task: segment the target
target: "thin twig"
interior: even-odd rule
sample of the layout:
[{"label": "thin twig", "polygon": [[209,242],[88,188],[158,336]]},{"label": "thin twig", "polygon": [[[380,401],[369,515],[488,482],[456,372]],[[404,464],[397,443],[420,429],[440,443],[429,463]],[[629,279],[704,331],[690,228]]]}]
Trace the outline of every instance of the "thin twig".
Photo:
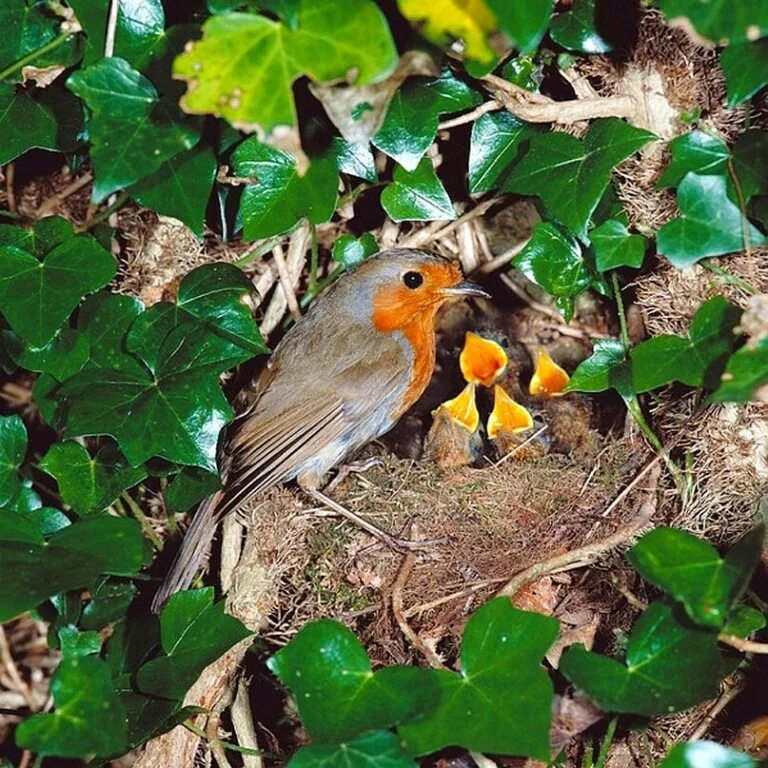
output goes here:
[{"label": "thin twig", "polygon": [[250,750],[242,756],[244,768],[262,768],[263,762],[261,755],[253,753],[259,751],[256,729],[253,720],[248,691],[248,687],[242,675],[238,681],[235,698],[231,707],[231,716],[233,726],[239,745]]},{"label": "thin twig", "polygon": [[497,593],[511,598],[527,584],[543,576],[558,572],[578,563],[585,565],[594,561],[600,556],[625,543],[638,533],[649,521],[655,509],[652,499],[655,493],[660,471],[658,465],[661,459],[661,455],[656,455],[613,500],[602,516],[605,517],[623,501],[645,476],[651,473],[650,486],[645,499],[634,518],[608,537],[541,562],[535,563],[512,577]]},{"label": "thin twig", "polygon": [[120,0],[111,0],[105,38],[104,57],[112,57],[114,53],[116,30]]},{"label": "thin twig", "polygon": [[522,251],[529,242],[530,238],[526,238],[512,246],[501,254],[488,261],[481,263],[474,271],[471,275],[480,276],[492,273],[501,268],[510,265],[510,261]]},{"label": "thin twig", "polygon": [[220,723],[220,715],[212,711],[209,715],[205,731],[209,747],[213,756],[218,764],[220,768],[232,768],[227,758],[226,753],[218,732]]},{"label": "thin twig", "polygon": [[53,212],[66,198],[86,185],[93,180],[93,176],[91,172],[86,172],[68,185],[60,191],[54,194],[40,205],[34,215],[37,218],[42,218]]},{"label": "thin twig", "polygon": [[742,652],[755,654],[768,655],[768,643],[762,643],[741,638],[737,636],[729,634],[720,634],[718,637],[719,642],[734,648]]},{"label": "thin twig", "polygon": [[449,234],[466,222],[477,218],[485,214],[491,207],[499,202],[501,198],[495,197],[484,201],[475,206],[455,220],[447,224],[440,222],[433,222],[437,227],[430,225],[421,229],[407,237],[399,243],[399,247],[406,247],[413,248],[422,247]]},{"label": "thin twig", "polygon": [[544,425],[519,445],[514,447],[513,449],[503,456],[496,462],[492,464],[493,468],[498,468],[500,465],[519,452],[533,441],[547,429],[547,425]]},{"label": "thin twig", "polygon": [[295,320],[301,319],[301,314],[296,295],[281,246],[276,245],[273,250],[273,256],[282,290],[286,300],[289,311]]},{"label": "thin twig", "polygon": [[[438,669],[447,669],[435,652],[429,648],[409,624],[404,614],[403,605],[403,590],[409,578],[416,560],[415,552],[407,552],[405,556],[393,584],[391,594],[391,606],[393,615],[403,634],[415,649],[423,655],[431,667]],[[418,533],[415,526],[411,526],[411,530],[406,534],[410,539],[418,540]]]},{"label": "thin twig", "polygon": [[34,709],[34,700],[29,686],[25,683],[20,674],[12,655],[4,628],[0,625],[0,662],[18,691],[23,697],[30,709]]},{"label": "thin twig", "polygon": [[403,611],[403,615],[408,618],[425,612],[433,609],[451,601],[468,597],[481,590],[505,581],[505,578],[495,578],[482,581],[464,589],[422,604],[417,605]]},{"label": "thin twig", "polygon": [[476,121],[480,117],[484,114],[502,109],[504,105],[498,101],[494,100],[490,100],[482,104],[473,110],[457,117],[444,121],[438,125],[438,130],[444,130],[452,128]]},{"label": "thin twig", "polygon": [[164,545],[164,541],[160,535],[153,528],[150,520],[145,514],[138,503],[133,499],[127,491],[122,493],[121,498],[128,506],[136,519],[140,524],[142,529],[153,545],[158,551],[162,550]]},{"label": "thin twig", "polygon": [[691,735],[688,741],[697,741],[703,738],[716,718],[734,698],[740,694],[745,685],[745,679],[741,674],[737,673],[726,679],[725,684],[726,688]]},{"label": "thin twig", "polygon": [[15,166],[15,162],[11,162],[6,165],[5,173],[6,185],[7,205],[9,212],[16,213],[16,202],[14,188]]}]

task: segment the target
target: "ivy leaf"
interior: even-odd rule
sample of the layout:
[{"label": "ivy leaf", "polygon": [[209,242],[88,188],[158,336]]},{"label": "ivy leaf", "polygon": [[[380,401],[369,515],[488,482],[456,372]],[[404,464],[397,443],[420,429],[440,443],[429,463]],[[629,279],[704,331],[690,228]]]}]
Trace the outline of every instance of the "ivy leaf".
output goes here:
[{"label": "ivy leaf", "polygon": [[209,18],[203,26],[203,39],[195,43],[174,61],[174,76],[186,80],[189,87],[181,102],[183,110],[196,114],[211,113],[244,130],[262,129],[267,132],[279,125],[293,125],[297,122],[291,84],[303,73],[317,81],[325,82],[347,77],[351,70],[357,73],[354,82],[362,84],[382,79],[392,72],[397,62],[397,53],[384,15],[371,0],[300,0],[295,29],[260,15],[237,13],[222,14]]},{"label": "ivy leaf", "polygon": [[332,746],[320,745],[311,745],[303,747],[294,755],[288,764],[289,768],[417,768],[417,764],[404,752],[396,735],[387,731],[376,731],[348,742]]},{"label": "ivy leaf", "polygon": [[141,205],[149,208],[158,213],[178,219],[188,226],[198,237],[202,237],[206,209],[216,175],[217,165],[216,159],[210,147],[200,146],[178,154],[163,163],[158,170],[129,189],[131,196]]},{"label": "ivy leaf", "polygon": [[322,620],[309,623],[281,650],[268,660],[268,666],[291,691],[304,726],[314,740],[330,743],[349,740],[369,730],[388,728],[433,710],[437,697],[437,687],[427,671],[416,667],[390,666],[373,672],[366,650],[350,630],[336,621]]},{"label": "ivy leaf", "polygon": [[134,520],[107,516],[92,517],[62,528],[54,533],[45,541],[34,520],[23,515],[3,510],[1,515],[4,527],[0,536],[0,572],[5,589],[0,597],[0,621],[4,622],[34,607],[52,595],[88,585],[100,574],[133,575],[139,571],[148,559],[149,550],[142,537],[140,524]]},{"label": "ivy leaf", "polygon": [[768,6],[761,3],[733,3],[728,0],[661,0],[661,9],[669,19],[686,18],[701,35],[715,43],[722,45],[756,39],[768,35]]},{"label": "ivy leaf", "polygon": [[743,220],[743,215],[738,206],[730,200],[727,194],[727,180],[722,176],[688,173],[677,188],[677,199],[681,215],[661,227],[657,235],[657,248],[673,265],[681,269],[690,266],[703,258],[721,255],[743,250],[746,246],[743,233],[746,228],[751,247],[765,244],[768,240],[752,224]]},{"label": "ivy leaf", "polygon": [[0,164],[7,163],[31,149],[36,148],[65,152],[75,151],[82,142],[83,122],[83,111],[80,101],[57,83],[43,89],[35,88],[24,88],[8,83],[0,83],[0,131],[4,137],[0,149]]},{"label": "ivy leaf", "polygon": [[22,488],[19,470],[26,454],[28,438],[26,428],[22,420],[17,414],[7,416],[0,416],[0,506],[11,506],[17,498]]},{"label": "ivy leaf", "polygon": [[473,123],[471,132],[468,177],[470,194],[482,194],[503,184],[506,179],[524,141],[535,135],[535,129],[529,124],[523,122],[505,110],[484,114]]},{"label": "ivy leaf", "polygon": [[37,347],[47,344],[78,304],[83,295],[99,289],[111,280],[117,270],[114,257],[89,235],[83,234],[69,239],[53,248],[42,261],[26,251],[14,246],[0,246],[0,310],[14,331]]},{"label": "ivy leaf", "polygon": [[626,356],[627,352],[624,346],[620,341],[612,339],[597,339],[594,343],[593,352],[591,356],[580,363],[572,375],[566,388],[567,392],[575,391],[593,393],[602,392],[612,388],[616,389],[624,398],[632,395],[631,370]]},{"label": "ivy leaf", "polygon": [[89,589],[90,600],[84,608],[79,622],[83,629],[92,630],[101,630],[109,624],[122,619],[137,593],[137,588],[133,582],[110,577],[101,579],[98,583]]},{"label": "ivy leaf", "polygon": [[436,174],[429,158],[423,158],[413,172],[409,172],[399,166],[395,167],[392,182],[386,186],[381,195],[381,202],[384,209],[393,221],[419,221],[452,220],[456,215],[449,197]]},{"label": "ivy leaf", "polygon": [[659,764],[658,768],[759,768],[759,762],[751,756],[711,741],[701,741],[674,745],[666,758]]},{"label": "ivy leaf", "polygon": [[723,633],[727,635],[734,635],[741,638],[747,638],[753,633],[765,628],[767,622],[766,615],[758,610],[745,605],[737,605],[731,611],[729,615],[728,620],[723,628]]},{"label": "ivy leaf", "polygon": [[479,104],[482,100],[480,94],[458,79],[446,67],[439,77],[431,80],[411,78],[398,90],[390,103],[383,123],[371,140],[374,145],[411,173],[416,169],[434,139],[438,129],[439,115],[466,109]]},{"label": "ivy leaf", "polygon": [[223,600],[214,604],[214,589],[208,588],[179,592],[172,596],[160,615],[161,638],[164,656],[148,661],[138,671],[136,681],[141,691],[163,698],[181,699],[205,667],[217,659],[238,642],[252,634],[239,620],[225,613]]},{"label": "ivy leaf", "polygon": [[100,512],[105,509],[127,488],[134,486],[146,476],[146,470],[142,467],[134,468],[129,466],[112,444],[108,443],[92,458],[83,446],[73,441],[66,441],[52,446],[38,465],[41,469],[56,479],[62,499],[79,515],[87,515]]},{"label": "ivy leaf", "polygon": [[98,632],[92,631],[81,631],[75,626],[70,624],[63,627],[58,631],[59,646],[64,657],[81,656],[87,656],[99,653],[101,649],[102,639]]},{"label": "ivy leaf", "polygon": [[638,268],[642,266],[645,255],[645,240],[642,236],[635,234],[630,234],[625,223],[615,219],[609,219],[590,231],[589,236],[595,251],[595,260],[597,271],[602,272],[624,266]]},{"label": "ivy leaf", "polygon": [[725,623],[729,612],[745,591],[759,558],[765,536],[765,527],[757,527],[745,536],[723,557],[707,542],[686,531],[669,528],[658,528],[644,535],[629,552],[628,559],[641,576],[683,603],[690,618],[698,624],[721,629]]},{"label": "ivy leaf", "polygon": [[487,603],[474,614],[467,623],[462,640],[460,673],[438,670],[428,670],[439,686],[441,694],[436,711],[416,721],[400,726],[399,732],[411,754],[424,755],[452,745],[480,752],[532,757],[542,760],[549,760],[549,734],[553,693],[551,680],[541,666],[541,659],[555,639],[559,623],[550,617],[515,609],[507,598],[499,597]]},{"label": "ivy leaf", "polygon": [[254,179],[256,183],[249,183],[244,188],[239,209],[243,220],[243,235],[248,241],[285,232],[295,226],[299,220],[306,217],[311,223],[317,224],[329,220],[336,206],[338,178],[335,163],[332,158],[320,158],[313,161],[303,176],[299,176],[294,156],[268,146],[253,137],[243,142],[235,151],[232,157],[234,173],[241,178]]},{"label": "ivy leaf", "polygon": [[725,655],[718,646],[717,633],[691,623],[680,609],[670,603],[660,601],[650,605],[634,626],[629,639],[625,663],[587,650],[581,645],[571,646],[562,656],[559,668],[568,680],[585,693],[604,711],[619,713],[630,713],[646,716],[664,715],[687,709],[716,696],[720,683],[739,663],[738,657]]},{"label": "ivy leaf", "polygon": [[[578,242],[552,224],[545,222],[535,225],[531,238],[521,252],[512,260],[512,264],[522,272],[530,280],[543,288],[551,295],[557,298],[571,299],[579,294],[592,284],[592,277],[588,271]],[[572,313],[566,310],[565,315],[566,322],[570,321]]]},{"label": "ivy leaf", "polygon": [[566,49],[591,54],[600,54],[609,52],[613,50],[612,44],[602,36],[598,30],[596,15],[596,0],[574,0],[572,6],[565,12],[555,15],[550,24],[550,36],[554,42]]},{"label": "ivy leaf", "polygon": [[538,47],[549,25],[554,0],[485,0],[487,5],[496,16],[499,27],[513,42],[515,47],[522,53],[531,53]]},{"label": "ivy leaf", "polygon": [[725,77],[729,109],[737,106],[754,95],[768,83],[768,37],[757,41],[728,46],[721,54],[720,63]]},{"label": "ivy leaf", "polygon": [[203,499],[217,490],[222,486],[218,475],[195,467],[188,467],[180,470],[167,488],[165,495],[166,507],[173,512],[186,512]]},{"label": "ivy leaf", "polygon": [[332,152],[340,172],[352,175],[370,182],[377,182],[378,176],[373,155],[368,141],[351,142],[339,137],[334,137],[332,143]]},{"label": "ivy leaf", "polygon": [[370,233],[365,233],[359,238],[355,238],[354,236],[346,234],[339,237],[334,243],[332,251],[332,258],[347,270],[353,269],[369,257],[377,253],[379,249],[375,237]]},{"label": "ivy leaf", "polygon": [[730,154],[727,144],[719,138],[703,131],[695,130],[671,140],[668,145],[672,158],[669,164],[656,182],[658,188],[676,187],[688,173],[696,173],[701,175],[724,174],[727,170]]},{"label": "ivy leaf", "polygon": [[692,321],[688,339],[673,335],[660,335],[643,342],[631,350],[633,388],[636,393],[646,392],[675,381],[679,381],[691,387],[704,386],[712,390],[717,384],[735,339],[733,331],[740,317],[740,311],[721,296],[716,296],[700,306]]},{"label": "ivy leaf", "polygon": [[501,189],[508,192],[539,196],[549,212],[581,238],[586,239],[589,221],[609,182],[613,167],[627,158],[655,137],[651,133],[634,127],[616,118],[595,119],[583,140],[558,132],[538,134],[532,138],[529,150],[514,168]]},{"label": "ivy leaf", "polygon": [[51,689],[56,707],[54,713],[36,714],[19,724],[16,733],[16,744],[43,756],[70,757],[83,757],[90,754],[105,756],[119,753],[124,749],[126,738],[125,711],[116,694],[108,668],[100,659],[90,656],[72,656],[63,658],[52,680]]},{"label": "ivy leaf", "polygon": [[[735,174],[741,188],[741,194],[746,202],[755,195],[768,193],[768,133],[762,130],[750,129],[742,134],[737,140],[732,149],[732,170]],[[739,195],[733,187],[733,183],[729,183],[729,196],[733,202],[739,203]]]},{"label": "ivy leaf", "polygon": [[715,402],[746,402],[757,399],[758,390],[768,384],[768,338],[763,338],[755,342],[749,342],[738,350],[729,358],[719,386],[710,399]]},{"label": "ivy leaf", "polygon": [[91,156],[95,172],[93,199],[98,203],[116,190],[127,187],[159,170],[165,161],[197,144],[200,135],[199,126],[195,121],[178,119],[178,111],[170,100],[161,100],[153,84],[123,59],[113,57],[102,59],[91,66],[73,73],[66,82],[69,88],[84,100],[93,114],[89,124],[89,136],[92,143]]}]

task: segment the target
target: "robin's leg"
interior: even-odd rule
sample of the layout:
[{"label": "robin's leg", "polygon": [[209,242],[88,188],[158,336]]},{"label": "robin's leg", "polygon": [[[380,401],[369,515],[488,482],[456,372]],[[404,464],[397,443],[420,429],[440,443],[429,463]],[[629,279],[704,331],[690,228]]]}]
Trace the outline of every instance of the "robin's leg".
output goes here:
[{"label": "robin's leg", "polygon": [[304,487],[305,492],[322,505],[339,515],[351,521],[381,541],[389,547],[398,551],[423,549],[449,542],[448,538],[429,540],[413,541],[397,538],[343,506],[315,488]]},{"label": "robin's leg", "polygon": [[324,490],[325,494],[330,494],[339,484],[351,474],[356,473],[362,473],[374,467],[384,465],[383,459],[377,457],[371,457],[341,465],[338,469],[336,475],[330,482],[325,485]]}]

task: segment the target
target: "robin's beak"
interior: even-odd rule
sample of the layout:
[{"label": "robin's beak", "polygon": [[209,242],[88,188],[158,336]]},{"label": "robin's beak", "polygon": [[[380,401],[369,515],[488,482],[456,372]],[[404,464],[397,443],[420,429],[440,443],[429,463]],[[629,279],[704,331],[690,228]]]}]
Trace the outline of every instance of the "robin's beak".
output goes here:
[{"label": "robin's beak", "polygon": [[465,280],[451,287],[443,289],[443,292],[451,296],[471,296],[490,299],[490,295],[476,284]]}]

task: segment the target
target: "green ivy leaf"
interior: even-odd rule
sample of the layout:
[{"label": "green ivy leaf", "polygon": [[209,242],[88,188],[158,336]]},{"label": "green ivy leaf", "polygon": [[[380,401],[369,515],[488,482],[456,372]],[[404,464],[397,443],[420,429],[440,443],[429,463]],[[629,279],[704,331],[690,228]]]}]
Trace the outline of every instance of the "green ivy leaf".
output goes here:
[{"label": "green ivy leaf", "polygon": [[400,726],[399,731],[411,753],[422,756],[451,745],[481,752],[549,759],[549,734],[553,693],[552,683],[541,665],[541,659],[555,639],[559,623],[550,617],[515,609],[507,598],[499,597],[485,604],[468,620],[462,640],[460,673],[429,669],[439,686],[441,693],[437,709],[422,719]]},{"label": "green ivy leaf", "polygon": [[353,269],[369,257],[377,253],[379,249],[375,237],[370,233],[364,233],[359,239],[351,235],[345,234],[337,238],[333,245],[332,252],[332,258],[347,270]]},{"label": "green ivy leaf", "polygon": [[291,758],[287,768],[417,768],[417,764],[404,752],[396,735],[387,731],[376,731],[348,742],[332,746],[320,745],[311,745],[303,747]]},{"label": "green ivy leaf", "polygon": [[141,691],[166,699],[181,699],[205,667],[217,659],[234,645],[253,633],[238,620],[224,612],[224,600],[214,604],[214,589],[210,587],[202,589],[183,591],[172,596],[160,615],[161,638],[164,656],[149,661],[140,667],[136,677],[137,685]]},{"label": "green ivy leaf", "polygon": [[108,668],[101,660],[90,656],[70,656],[63,659],[52,679],[51,688],[56,708],[52,714],[37,714],[20,723],[16,731],[16,744],[43,756],[70,757],[83,757],[90,754],[104,756],[120,753],[124,747],[126,738],[125,711],[116,694]]},{"label": "green ivy leaf", "polygon": [[597,271],[603,272],[620,267],[626,266],[634,268],[641,268],[645,255],[645,240],[642,236],[635,234],[630,234],[625,223],[615,219],[609,219],[590,231],[589,236],[595,251],[595,260]]},{"label": "green ivy leaf", "polygon": [[[551,295],[558,298],[571,299],[579,294],[592,284],[592,277],[588,271],[578,242],[552,224],[545,222],[535,225],[532,236],[522,251],[512,260],[512,264],[522,272],[530,280],[543,288]],[[566,322],[570,321],[571,313],[565,311]]]},{"label": "green ivy leaf", "polygon": [[767,622],[766,615],[760,611],[745,605],[737,605],[729,614],[728,620],[723,628],[723,634],[737,636],[735,637],[746,638],[755,632],[765,628]]},{"label": "green ivy leaf", "polygon": [[533,52],[538,46],[548,27],[553,6],[553,0],[485,0],[488,7],[495,15],[500,28],[510,39],[514,43],[514,47],[523,53]]},{"label": "green ivy leaf", "polygon": [[[740,193],[746,203],[755,195],[768,193],[768,132],[751,128],[739,137],[732,148],[732,168],[741,188]],[[739,194],[733,187],[732,181],[729,177],[729,198],[737,204],[739,200]]]},{"label": "green ivy leaf", "polygon": [[99,580],[97,584],[89,589],[90,599],[83,609],[80,622],[83,629],[92,630],[101,630],[109,624],[118,621],[124,617],[137,592],[135,584],[129,581],[107,577]]},{"label": "green ivy leaf", "polygon": [[564,48],[589,54],[600,54],[609,52],[613,50],[611,43],[601,36],[597,28],[596,13],[596,0],[574,0],[572,6],[565,12],[555,15],[550,24],[550,35],[553,41]]},{"label": "green ivy leaf", "polygon": [[655,137],[651,133],[634,127],[616,118],[595,119],[583,141],[562,132],[538,134],[532,138],[529,150],[512,171],[501,189],[508,192],[539,196],[550,213],[557,218],[579,237],[585,239],[590,218],[607,187],[613,167],[627,158]]},{"label": "green ivy leaf", "polygon": [[78,304],[83,295],[99,289],[111,280],[117,270],[114,257],[89,235],[83,234],[69,239],[53,248],[41,261],[25,250],[12,246],[0,246],[0,310],[15,332],[34,345],[41,346],[48,343]]},{"label": "green ivy leaf", "polygon": [[339,171],[349,174],[370,182],[377,182],[378,176],[373,155],[368,141],[351,142],[339,137],[334,137],[332,143],[332,154],[336,161]]},{"label": "green ivy leaf", "polygon": [[513,163],[517,157],[522,143],[535,134],[535,128],[504,110],[483,115],[473,123],[470,142],[468,183],[470,194],[481,194],[504,184]]},{"label": "green ivy leaf", "polygon": [[303,74],[323,83],[345,77],[353,70],[356,74],[355,83],[363,84],[384,78],[395,68],[397,53],[384,15],[371,0],[300,0],[295,30],[260,15],[232,13],[210,17],[203,26],[204,37],[174,61],[174,76],[187,80],[189,87],[182,100],[183,110],[196,114],[213,113],[241,129],[270,131],[278,125],[295,125],[296,119],[292,90],[293,81]]},{"label": "green ivy leaf", "polygon": [[437,697],[437,687],[427,671],[416,667],[398,666],[386,667],[373,672],[365,649],[350,630],[338,622],[323,620],[309,623],[281,650],[268,660],[268,666],[291,691],[304,726],[315,740],[328,743],[344,741],[370,730],[389,728],[433,710]]},{"label": "green ivy leaf", "polygon": [[222,486],[218,475],[195,467],[188,467],[178,472],[168,487],[165,494],[166,507],[173,512],[185,512]]},{"label": "green ivy leaf", "polygon": [[702,175],[721,175],[726,173],[730,155],[727,144],[719,138],[703,131],[694,130],[672,140],[668,145],[672,158],[669,164],[656,182],[656,186],[661,188],[678,186],[685,176],[689,173],[696,173]]},{"label": "green ivy leaf", "polygon": [[718,388],[711,396],[711,400],[715,402],[746,402],[756,399],[757,390],[768,384],[768,338],[763,338],[755,342],[749,342],[738,350],[729,358]]},{"label": "green ivy leaf", "polygon": [[75,151],[82,142],[83,124],[83,111],[79,100],[63,88],[58,82],[43,89],[35,88],[24,88],[8,83],[0,83],[0,130],[3,140],[0,150],[0,164],[5,164],[33,148],[65,152]]},{"label": "green ivy leaf", "polygon": [[559,668],[568,680],[585,693],[604,711],[619,713],[632,713],[645,716],[665,715],[690,708],[717,695],[719,684],[739,663],[738,657],[725,655],[718,646],[717,633],[691,623],[680,609],[667,602],[655,602],[647,608],[635,625],[629,638],[625,663],[584,649],[583,645],[571,646],[562,656]]},{"label": "green ivy leaf", "polygon": [[243,142],[235,151],[232,157],[234,173],[241,178],[252,178],[256,182],[247,184],[243,191],[240,206],[245,240],[252,240],[282,233],[294,227],[305,216],[312,224],[319,224],[330,219],[336,206],[338,178],[336,165],[332,158],[319,158],[313,161],[303,176],[299,175],[294,157],[288,153],[269,147],[253,137]]},{"label": "green ivy leaf", "polygon": [[149,550],[142,537],[139,523],[131,519],[100,516],[80,521],[56,531],[45,541],[38,527],[42,520],[35,521],[27,516],[3,510],[1,514],[3,525],[0,535],[0,573],[4,587],[0,600],[0,621],[4,622],[34,607],[50,596],[87,585],[102,573],[118,575],[135,575],[148,560]]},{"label": "green ivy leaf", "polygon": [[60,216],[50,216],[36,221],[32,227],[26,227],[15,225],[0,225],[0,245],[10,245],[26,250],[40,258],[44,257],[53,248],[75,237],[75,232],[71,222]]},{"label": "green ivy leaf", "polygon": [[88,67],[71,74],[66,85],[85,101],[92,113],[89,125],[89,136],[92,144],[91,157],[95,172],[93,199],[98,203],[116,190],[127,187],[159,170],[163,163],[179,153],[196,145],[201,135],[197,121],[179,119],[178,110],[171,101],[160,99],[153,84],[123,59],[113,57],[103,59]]},{"label": "green ivy leaf", "polygon": [[56,479],[62,499],[79,515],[87,515],[100,512],[110,505],[126,489],[134,486],[146,476],[146,471],[143,467],[131,468],[113,445],[107,442],[93,458],[83,446],[73,441],[66,441],[53,445],[39,463],[41,469]]},{"label": "green ivy leaf", "polygon": [[674,745],[667,757],[659,764],[658,768],[759,768],[758,761],[746,754],[714,742],[706,741],[701,741]]},{"label": "green ivy leaf", "polygon": [[58,631],[59,647],[64,657],[81,656],[87,656],[99,653],[101,649],[102,639],[98,632],[92,631],[81,631],[75,626],[70,624],[63,627]]},{"label": "green ivy leaf", "polygon": [[0,416],[0,507],[13,505],[21,492],[22,484],[19,469],[24,460],[26,454],[28,441],[26,428],[21,418],[16,414],[8,416]]},{"label": "green ivy leaf", "polygon": [[392,158],[407,171],[412,172],[417,168],[436,135],[440,115],[467,109],[482,102],[480,94],[458,79],[446,67],[438,78],[427,80],[412,77],[398,90],[390,103],[383,123],[371,140],[376,147]]},{"label": "green ivy leaf", "polygon": [[385,187],[381,195],[381,202],[384,209],[393,221],[419,221],[450,220],[457,218],[451,201],[436,173],[429,158],[423,158],[413,172],[409,172],[399,166],[395,167],[393,181]]},{"label": "green ivy leaf", "polygon": [[566,389],[568,392],[573,391],[594,393],[601,392],[614,388],[624,397],[629,397],[633,394],[630,365],[627,359],[627,352],[622,342],[612,339],[597,339],[594,343],[593,352],[591,356],[580,363],[572,375]]},{"label": "green ivy leaf", "polygon": [[734,3],[727,0],[661,0],[661,9],[668,18],[675,19],[682,17],[687,18],[696,30],[704,37],[718,44],[722,45],[752,40],[768,35],[768,6],[761,3]]},{"label": "green ivy leaf", "polygon": [[728,107],[734,108],[754,95],[768,83],[768,37],[754,42],[750,42],[729,46],[721,53],[720,62],[725,77],[728,96]]},{"label": "green ivy leaf", "polygon": [[723,557],[707,542],[686,531],[669,528],[658,528],[644,535],[629,552],[628,559],[637,572],[647,580],[682,602],[690,618],[698,624],[720,629],[724,625],[730,610],[744,593],[758,561],[765,536],[765,529],[759,526],[744,537]]},{"label": "green ivy leaf", "polygon": [[178,154],[163,163],[158,170],[129,189],[131,196],[141,205],[149,208],[158,213],[178,219],[185,224],[200,238],[203,234],[206,209],[216,175],[217,167],[216,158],[209,147],[200,145],[192,149]]},{"label": "green ivy leaf", "polygon": [[701,305],[692,321],[688,339],[672,335],[660,335],[643,342],[631,350],[633,388],[636,393],[646,392],[678,380],[691,387],[703,386],[712,389],[716,387],[735,339],[733,331],[740,317],[740,311],[721,296],[717,296]]}]

